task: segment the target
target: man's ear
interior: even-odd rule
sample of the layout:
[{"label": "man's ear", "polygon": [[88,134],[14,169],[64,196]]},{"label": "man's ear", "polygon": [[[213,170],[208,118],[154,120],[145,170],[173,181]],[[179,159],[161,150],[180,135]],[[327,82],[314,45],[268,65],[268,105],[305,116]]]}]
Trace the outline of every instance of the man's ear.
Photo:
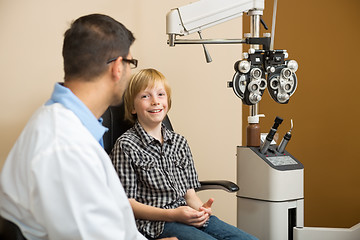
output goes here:
[{"label": "man's ear", "polygon": [[122,63],[122,58],[121,56],[117,58],[113,63],[111,67],[111,71],[112,75],[114,78],[114,79],[119,80],[121,77],[123,73],[124,69],[124,65]]}]

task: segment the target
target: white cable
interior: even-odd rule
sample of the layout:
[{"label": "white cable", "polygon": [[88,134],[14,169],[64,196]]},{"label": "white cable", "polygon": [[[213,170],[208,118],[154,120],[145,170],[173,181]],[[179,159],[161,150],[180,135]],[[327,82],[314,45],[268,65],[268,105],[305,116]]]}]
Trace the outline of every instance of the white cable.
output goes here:
[{"label": "white cable", "polygon": [[274,50],[274,46],[275,30],[276,18],[277,4],[277,0],[274,0],[273,12],[272,25],[271,35],[270,50]]}]

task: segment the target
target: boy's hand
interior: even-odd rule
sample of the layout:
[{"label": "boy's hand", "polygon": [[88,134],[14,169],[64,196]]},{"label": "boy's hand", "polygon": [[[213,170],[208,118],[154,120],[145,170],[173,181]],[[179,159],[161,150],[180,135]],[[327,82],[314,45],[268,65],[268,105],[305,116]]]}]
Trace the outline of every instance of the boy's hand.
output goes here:
[{"label": "boy's hand", "polygon": [[202,227],[208,219],[209,218],[209,214],[205,211],[198,211],[188,206],[182,206],[175,209],[173,209],[174,213],[174,218],[173,216],[174,221],[197,227]]},{"label": "boy's hand", "polygon": [[199,211],[203,211],[209,215],[209,217],[212,213],[211,207],[214,201],[213,197],[212,199],[211,197],[207,202],[202,205],[202,207],[200,207]]}]

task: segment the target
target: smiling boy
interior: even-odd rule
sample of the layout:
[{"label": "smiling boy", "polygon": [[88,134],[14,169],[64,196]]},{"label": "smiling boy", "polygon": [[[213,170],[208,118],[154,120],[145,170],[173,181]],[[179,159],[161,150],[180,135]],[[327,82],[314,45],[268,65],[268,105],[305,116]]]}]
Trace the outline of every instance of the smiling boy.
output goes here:
[{"label": "smiling boy", "polygon": [[211,215],[212,197],[204,204],[196,194],[194,189],[200,186],[189,146],[184,137],[166,128],[162,123],[171,107],[171,90],[164,75],[154,69],[144,69],[132,77],[124,95],[125,111],[125,117],[134,123],[133,127],[126,132],[118,139],[110,156],[128,197],[134,212],[139,231],[149,238],[175,236],[181,239],[256,239],[250,235],[226,223]]}]

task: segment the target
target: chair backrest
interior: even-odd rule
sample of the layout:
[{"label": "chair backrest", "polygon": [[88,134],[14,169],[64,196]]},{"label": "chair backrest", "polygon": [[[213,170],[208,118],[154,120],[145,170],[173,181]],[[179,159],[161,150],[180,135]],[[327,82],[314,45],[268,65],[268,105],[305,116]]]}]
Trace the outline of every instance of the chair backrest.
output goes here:
[{"label": "chair backrest", "polygon": [[[119,137],[130,128],[134,125],[130,123],[131,122],[125,120],[124,117],[124,104],[120,104],[122,105],[109,107],[103,115],[102,117],[103,119],[103,125],[108,128],[109,128],[109,131],[105,133],[103,137],[104,143],[104,148],[108,154],[109,153],[110,153],[115,143],[118,138]],[[173,130],[170,120],[167,115],[163,121],[163,122],[168,129]]]},{"label": "chair backrest", "polygon": [[20,229],[17,225],[12,222],[5,219],[1,216],[0,217],[0,239],[9,240],[26,240],[26,239],[23,235]]}]

